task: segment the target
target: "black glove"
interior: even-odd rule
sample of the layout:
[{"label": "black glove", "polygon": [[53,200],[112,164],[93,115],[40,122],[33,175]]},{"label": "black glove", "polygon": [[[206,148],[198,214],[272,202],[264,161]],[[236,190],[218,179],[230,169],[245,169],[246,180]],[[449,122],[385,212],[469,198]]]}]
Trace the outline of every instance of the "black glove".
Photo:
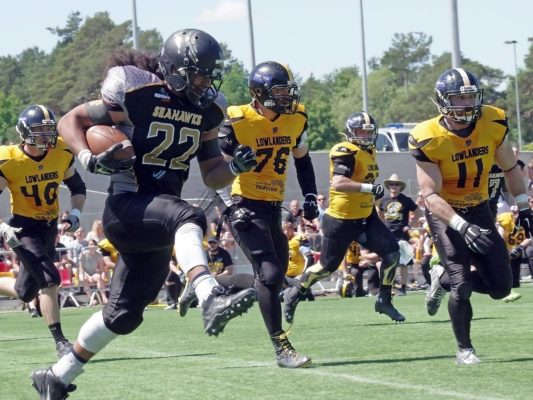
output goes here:
[{"label": "black glove", "polygon": [[518,215],[515,221],[515,228],[513,233],[516,233],[520,227],[523,227],[526,237],[529,238],[533,232],[533,211],[528,208],[526,209],[520,210]]},{"label": "black glove", "polygon": [[239,145],[236,150],[232,160],[229,164],[230,171],[236,176],[242,173],[247,172],[251,170],[257,166],[257,162],[255,154],[252,148],[248,146]]},{"label": "black glove", "polygon": [[244,231],[248,229],[252,220],[255,216],[255,213],[247,208],[243,207],[234,206],[229,208],[232,210],[229,219],[232,227],[238,231]]},{"label": "black glove", "polygon": [[65,224],[69,224],[69,227],[64,230],[67,232],[73,232],[77,230],[79,228],[80,224],[79,218],[75,215],[70,215],[66,218],[61,220],[61,223]]},{"label": "black glove", "polygon": [[303,217],[308,220],[311,221],[317,218],[319,215],[318,207],[317,202],[317,195],[312,193],[308,194],[306,194],[305,197],[303,204]]},{"label": "black glove", "polygon": [[512,249],[509,253],[510,259],[516,259],[521,258],[522,254],[523,247],[520,245]]},{"label": "black glove", "polygon": [[384,187],[380,184],[376,184],[378,185],[373,185],[372,188],[371,192],[374,196],[376,201],[380,199],[384,196]]},{"label": "black glove", "polygon": [[489,252],[493,245],[492,240],[488,236],[491,232],[491,230],[481,228],[475,224],[464,223],[459,232],[465,239],[467,246],[473,251],[480,254],[485,254]]},{"label": "black glove", "polygon": [[109,175],[128,171],[132,169],[135,161],[135,156],[124,160],[116,160],[113,158],[115,153],[123,148],[123,143],[117,143],[105,151],[97,155],[91,155],[91,156],[87,164],[87,170],[93,173],[98,174]]}]

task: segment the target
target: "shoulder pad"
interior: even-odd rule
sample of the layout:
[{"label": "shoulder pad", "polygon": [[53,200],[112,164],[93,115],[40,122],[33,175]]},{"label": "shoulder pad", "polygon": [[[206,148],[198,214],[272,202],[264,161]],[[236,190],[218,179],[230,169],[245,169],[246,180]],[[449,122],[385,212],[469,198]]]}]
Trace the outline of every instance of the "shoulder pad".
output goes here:
[{"label": "shoulder pad", "polygon": [[224,120],[225,119],[227,115],[227,111],[228,105],[227,100],[225,96],[222,92],[218,92],[217,98],[215,99],[214,103],[222,112],[224,116]]},{"label": "shoulder pad", "polygon": [[228,106],[227,113],[228,117],[232,119],[239,119],[244,117],[244,114],[242,109],[241,106],[230,106],[229,108]]}]

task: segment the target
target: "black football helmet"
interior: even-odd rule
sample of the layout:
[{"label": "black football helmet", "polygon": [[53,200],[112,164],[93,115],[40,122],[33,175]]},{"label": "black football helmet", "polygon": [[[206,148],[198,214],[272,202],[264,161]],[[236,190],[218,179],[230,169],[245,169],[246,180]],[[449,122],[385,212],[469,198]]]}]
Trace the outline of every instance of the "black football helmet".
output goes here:
[{"label": "black football helmet", "polygon": [[297,85],[294,81],[291,73],[288,68],[274,61],[269,61],[258,64],[249,75],[248,86],[251,96],[265,107],[279,114],[292,114],[296,112],[300,99],[299,89]]},{"label": "black football helmet", "polygon": [[[183,93],[191,103],[200,108],[208,108],[217,97],[224,76],[222,50],[217,40],[207,33],[196,29],[184,29],[173,33],[164,43],[160,56],[160,69],[166,81],[172,90],[178,94]],[[198,75],[206,79],[206,85],[200,85],[194,80]]]},{"label": "black football helmet", "polygon": [[[57,142],[58,134],[56,127],[56,121],[54,113],[49,109],[42,105],[32,105],[28,107],[20,114],[16,128],[24,143],[31,146],[34,146],[42,150],[55,147]],[[46,137],[46,141],[42,139]]]},{"label": "black football helmet", "polygon": [[[378,127],[376,122],[372,116],[365,112],[358,112],[350,115],[347,119],[344,133],[348,141],[357,145],[363,149],[371,149],[375,148],[378,132],[377,134]],[[359,136],[358,130],[362,130],[367,132],[371,132],[371,136],[367,137]]]},{"label": "black football helmet", "polygon": [[[483,100],[483,89],[481,89],[479,81],[473,73],[461,68],[454,68],[446,71],[439,76],[435,86],[436,104],[440,113],[444,116],[454,121],[461,123],[471,123],[476,121],[480,117]],[[452,100],[453,96],[463,96],[466,95],[472,95],[474,99],[474,105],[469,107],[452,105]]]}]

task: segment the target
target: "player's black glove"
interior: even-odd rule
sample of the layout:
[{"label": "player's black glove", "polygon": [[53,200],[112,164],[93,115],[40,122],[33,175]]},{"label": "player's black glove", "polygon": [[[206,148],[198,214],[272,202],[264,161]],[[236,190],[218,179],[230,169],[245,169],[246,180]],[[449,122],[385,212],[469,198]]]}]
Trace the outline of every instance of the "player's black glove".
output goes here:
[{"label": "player's black glove", "polygon": [[492,240],[488,236],[491,232],[491,230],[481,228],[474,224],[464,223],[459,231],[464,238],[468,247],[473,251],[480,254],[484,254],[488,253],[493,245]]},{"label": "player's black glove", "polygon": [[515,228],[513,232],[516,233],[521,226],[523,228],[526,236],[528,239],[533,233],[533,211],[528,208],[527,209],[519,210],[519,213],[515,221]]},{"label": "player's black glove", "polygon": [[372,186],[371,194],[372,193],[374,196],[376,201],[380,199],[384,196],[384,187],[380,184],[376,184]]},{"label": "player's black glove", "polygon": [[521,258],[522,254],[523,246],[520,245],[515,247],[509,252],[510,259],[516,259]]},{"label": "player's black glove", "polygon": [[242,173],[247,172],[251,170],[257,166],[257,162],[255,154],[252,148],[248,146],[239,145],[236,150],[232,160],[229,164],[230,171],[236,176]]},{"label": "player's black glove", "polygon": [[317,200],[317,195],[312,193],[308,193],[310,194],[306,194],[304,199],[303,206],[303,217],[308,220],[311,221],[317,218],[319,215]]},{"label": "player's black glove", "polygon": [[82,165],[89,171],[96,174],[110,175],[117,173],[126,172],[132,169],[135,161],[135,156],[122,160],[114,160],[114,153],[115,153],[123,148],[123,144],[120,143],[115,144],[107,150],[97,155],[93,155],[89,150],[83,150],[77,155]]}]

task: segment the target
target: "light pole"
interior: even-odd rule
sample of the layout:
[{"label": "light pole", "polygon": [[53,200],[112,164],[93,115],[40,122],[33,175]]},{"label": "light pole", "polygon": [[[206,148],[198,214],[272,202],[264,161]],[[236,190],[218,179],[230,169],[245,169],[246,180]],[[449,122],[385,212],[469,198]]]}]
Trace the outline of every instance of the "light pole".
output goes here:
[{"label": "light pole", "polygon": [[522,142],[520,108],[519,94],[518,83],[518,72],[517,65],[516,48],[517,40],[510,40],[503,42],[506,44],[513,44],[514,61],[515,81],[515,87],[516,109],[517,128],[518,134],[518,149],[520,150],[522,146]]},{"label": "light pole", "polygon": [[362,93],[363,107],[363,111],[368,112],[368,89],[367,80],[366,59],[365,44],[364,31],[364,27],[363,4],[363,0],[359,0],[360,12],[360,19],[361,37],[362,59]]},{"label": "light pole", "polygon": [[133,47],[136,51],[139,47],[138,42],[138,36],[137,19],[136,4],[136,0],[132,0],[132,14],[133,16],[132,21]]},{"label": "light pole", "polygon": [[461,58],[460,46],[459,33],[458,14],[457,5],[457,0],[449,0],[450,10],[450,19],[452,34],[452,68],[460,68],[462,63]]},{"label": "light pole", "polygon": [[247,5],[248,11],[249,33],[250,40],[251,58],[251,72],[255,67],[255,62],[256,64],[255,57],[254,35],[253,28],[252,11],[251,0],[248,0]]}]

